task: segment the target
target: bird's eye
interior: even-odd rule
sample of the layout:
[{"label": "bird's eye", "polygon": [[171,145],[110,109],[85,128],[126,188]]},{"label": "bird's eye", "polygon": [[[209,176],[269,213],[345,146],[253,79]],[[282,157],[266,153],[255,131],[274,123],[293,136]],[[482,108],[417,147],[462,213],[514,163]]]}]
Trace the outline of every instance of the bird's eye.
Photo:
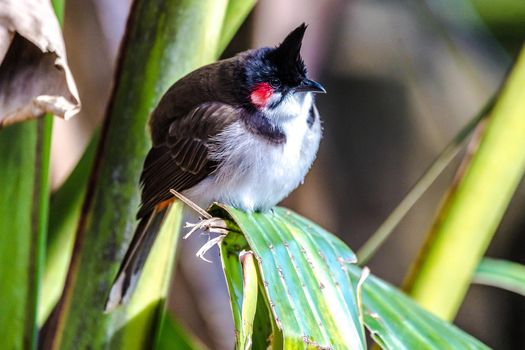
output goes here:
[{"label": "bird's eye", "polygon": [[281,82],[280,80],[276,78],[272,78],[270,81],[270,84],[272,88],[279,88],[281,86]]}]

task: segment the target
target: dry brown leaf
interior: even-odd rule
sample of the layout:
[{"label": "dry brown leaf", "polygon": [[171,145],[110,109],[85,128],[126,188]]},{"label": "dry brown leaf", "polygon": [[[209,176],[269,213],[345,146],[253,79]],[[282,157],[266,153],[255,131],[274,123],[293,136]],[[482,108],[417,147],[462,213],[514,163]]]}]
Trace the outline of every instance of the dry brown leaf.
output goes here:
[{"label": "dry brown leaf", "polygon": [[80,110],[80,103],[76,86],[67,63],[65,47],[60,27],[49,0],[0,0],[0,128],[18,122],[39,117],[48,112],[65,119],[72,117]]}]

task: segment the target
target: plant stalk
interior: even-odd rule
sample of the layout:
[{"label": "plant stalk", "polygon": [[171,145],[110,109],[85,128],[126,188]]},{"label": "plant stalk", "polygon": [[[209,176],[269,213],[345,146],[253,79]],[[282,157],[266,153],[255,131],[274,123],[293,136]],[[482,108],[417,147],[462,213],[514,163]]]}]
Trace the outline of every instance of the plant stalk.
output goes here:
[{"label": "plant stalk", "polygon": [[489,118],[478,148],[457,184],[448,193],[427,238],[426,242],[406,279],[405,288],[416,301],[435,314],[449,321],[454,318],[470,285],[473,273],[486,250],[493,236],[525,170],[525,49],[520,55],[498,98]]}]

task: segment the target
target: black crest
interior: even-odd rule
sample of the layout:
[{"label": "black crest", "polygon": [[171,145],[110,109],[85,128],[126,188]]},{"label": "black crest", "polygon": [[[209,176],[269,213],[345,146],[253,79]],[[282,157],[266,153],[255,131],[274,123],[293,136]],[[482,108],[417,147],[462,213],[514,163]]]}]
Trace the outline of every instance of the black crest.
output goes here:
[{"label": "black crest", "polygon": [[281,70],[298,76],[306,76],[306,69],[300,53],[302,42],[307,26],[304,22],[290,33],[287,36],[282,43],[275,48],[269,55],[269,57],[275,64],[281,68]]}]

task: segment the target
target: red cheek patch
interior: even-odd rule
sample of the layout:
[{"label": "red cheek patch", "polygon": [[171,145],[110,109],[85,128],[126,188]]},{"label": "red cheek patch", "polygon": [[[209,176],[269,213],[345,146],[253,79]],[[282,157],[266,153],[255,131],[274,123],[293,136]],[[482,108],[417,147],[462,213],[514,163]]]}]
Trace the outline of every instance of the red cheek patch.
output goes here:
[{"label": "red cheek patch", "polygon": [[261,83],[257,85],[256,86],[250,95],[251,101],[256,107],[261,108],[265,107],[268,101],[272,95],[273,94],[273,90],[269,83]]}]

